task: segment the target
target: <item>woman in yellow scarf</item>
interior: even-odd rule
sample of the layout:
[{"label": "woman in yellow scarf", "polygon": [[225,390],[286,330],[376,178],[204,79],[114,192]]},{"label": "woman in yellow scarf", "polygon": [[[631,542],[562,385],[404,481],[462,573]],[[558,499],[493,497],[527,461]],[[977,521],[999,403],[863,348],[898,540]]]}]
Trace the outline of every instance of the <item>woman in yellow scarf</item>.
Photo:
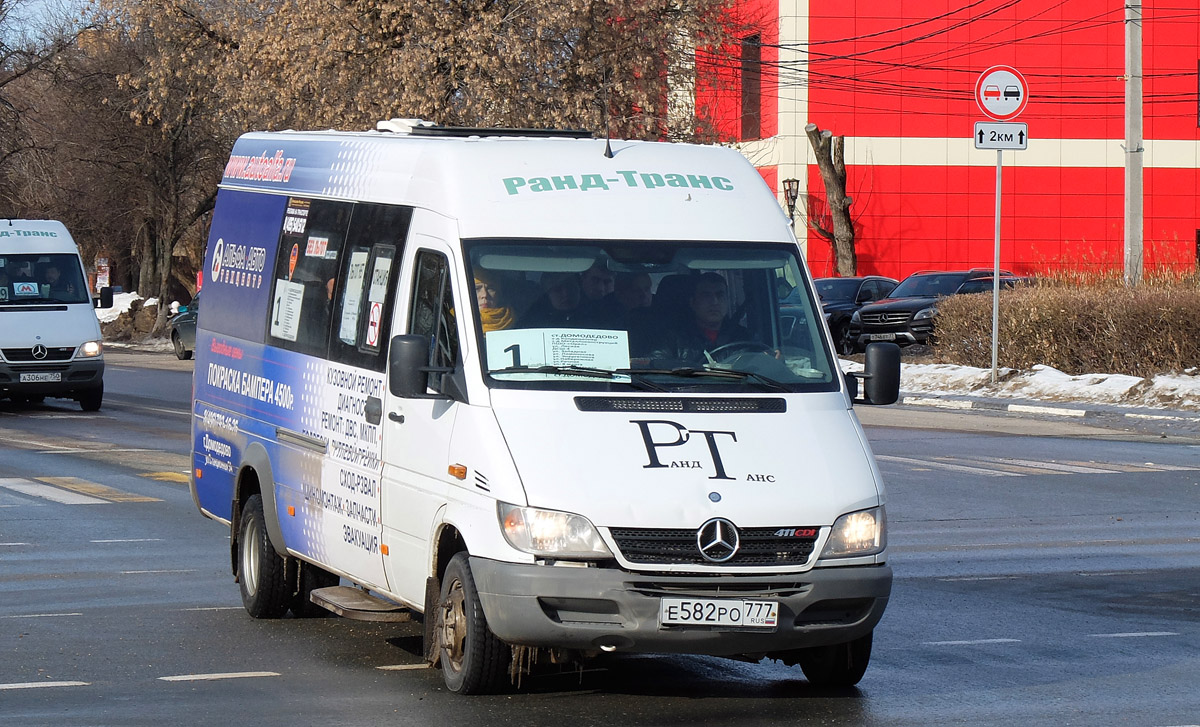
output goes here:
[{"label": "woman in yellow scarf", "polygon": [[498,276],[487,270],[477,269],[474,282],[481,322],[484,332],[509,328],[514,322],[515,318],[511,308],[499,306],[500,293]]}]

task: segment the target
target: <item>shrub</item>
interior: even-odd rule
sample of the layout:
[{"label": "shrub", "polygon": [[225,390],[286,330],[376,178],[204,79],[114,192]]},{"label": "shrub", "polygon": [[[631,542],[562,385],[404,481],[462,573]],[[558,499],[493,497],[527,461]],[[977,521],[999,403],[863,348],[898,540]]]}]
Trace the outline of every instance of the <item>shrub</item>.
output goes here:
[{"label": "shrub", "polygon": [[[1041,363],[1072,375],[1091,373],[1118,373],[1147,377],[1162,373],[1180,372],[1200,366],[1200,287],[1194,279],[1158,277],[1135,289],[1124,286],[1119,280],[1060,276],[1033,286],[1001,291],[998,354],[999,365],[1024,370]],[[939,302],[935,325],[935,354],[939,361],[982,367],[991,366],[991,294],[957,295]]]}]

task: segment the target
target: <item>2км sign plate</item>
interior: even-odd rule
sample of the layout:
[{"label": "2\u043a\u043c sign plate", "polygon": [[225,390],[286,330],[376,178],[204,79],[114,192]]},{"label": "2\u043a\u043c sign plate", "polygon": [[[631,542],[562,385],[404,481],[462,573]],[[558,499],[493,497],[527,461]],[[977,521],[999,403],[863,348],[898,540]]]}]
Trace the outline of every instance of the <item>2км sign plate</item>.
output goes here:
[{"label": "2\u043a\u043c sign plate", "polygon": [[1027,124],[1015,122],[976,122],[974,126],[974,145],[976,149],[1025,150],[1028,144],[1028,131]]}]

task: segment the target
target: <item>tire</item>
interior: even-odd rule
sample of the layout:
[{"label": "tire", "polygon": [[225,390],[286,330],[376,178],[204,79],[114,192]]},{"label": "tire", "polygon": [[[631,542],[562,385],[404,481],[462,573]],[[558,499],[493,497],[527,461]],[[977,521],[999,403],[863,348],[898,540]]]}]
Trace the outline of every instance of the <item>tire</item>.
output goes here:
[{"label": "tire", "polygon": [[78,400],[82,411],[93,412],[97,411],[101,408],[103,396],[103,386],[83,392]]},{"label": "tire", "polygon": [[872,645],[872,632],[853,641],[845,643],[804,649],[798,654],[798,661],[808,681],[815,686],[840,687],[850,687],[856,685],[862,678],[868,666]]},{"label": "tire", "polygon": [[254,618],[279,618],[286,612],[291,604],[285,574],[285,561],[276,552],[269,540],[261,495],[255,494],[248,499],[242,509],[238,538],[238,566],[237,577],[245,610]]},{"label": "tire", "polygon": [[850,340],[849,335],[848,324],[844,324],[834,328],[831,332],[837,355],[851,355],[856,353],[854,342]]},{"label": "tire", "polygon": [[188,360],[192,358],[193,352],[185,348],[185,346],[177,332],[172,332],[172,343],[176,357],[180,360]]},{"label": "tire", "polygon": [[437,611],[437,628],[440,659],[444,682],[450,691],[461,694],[483,694],[499,691],[509,684],[507,672],[512,650],[489,630],[471,572],[467,553],[461,551],[452,558],[442,579],[442,586]]},{"label": "tire", "polygon": [[291,611],[296,618],[316,618],[333,616],[332,612],[312,602],[310,597],[313,590],[339,585],[340,577],[317,566],[306,562],[299,562],[298,589],[291,602]]}]

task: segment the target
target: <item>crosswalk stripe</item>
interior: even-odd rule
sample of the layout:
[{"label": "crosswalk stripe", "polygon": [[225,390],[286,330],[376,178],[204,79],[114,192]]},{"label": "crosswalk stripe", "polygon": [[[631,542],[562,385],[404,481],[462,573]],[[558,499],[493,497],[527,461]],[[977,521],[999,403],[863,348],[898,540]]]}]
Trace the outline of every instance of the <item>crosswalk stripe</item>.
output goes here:
[{"label": "crosswalk stripe", "polygon": [[71,491],[53,487],[47,484],[40,484],[27,480],[16,478],[0,478],[0,487],[31,496],[71,505],[88,504],[113,504],[108,500],[102,499]]},{"label": "crosswalk stripe", "polygon": [[1092,464],[1087,465],[1023,460],[1011,458],[976,457],[979,461],[997,464],[1009,464],[1041,470],[1048,470],[1054,472],[1059,472],[1079,474],[1116,474],[1117,470],[1101,468]]},{"label": "crosswalk stripe", "polygon": [[1016,473],[948,463],[935,460],[927,460],[889,455],[876,455],[877,460],[913,465],[933,467],[946,470],[978,475],[995,477],[1014,476],[1022,476]]},{"label": "crosswalk stripe", "polygon": [[189,475],[186,473],[165,471],[161,472],[153,472],[141,473],[140,476],[158,481],[178,483],[185,484],[189,484]]},{"label": "crosswalk stripe", "polygon": [[86,495],[98,497],[111,502],[161,502],[162,499],[125,492],[74,477],[39,477],[40,481]]}]

